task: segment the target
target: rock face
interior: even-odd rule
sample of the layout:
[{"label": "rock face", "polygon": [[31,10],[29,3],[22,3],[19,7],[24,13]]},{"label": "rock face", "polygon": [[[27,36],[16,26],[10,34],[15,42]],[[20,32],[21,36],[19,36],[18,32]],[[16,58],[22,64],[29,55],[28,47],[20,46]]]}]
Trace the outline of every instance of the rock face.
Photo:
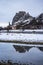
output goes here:
[{"label": "rock face", "polygon": [[42,13],[37,17],[36,21],[37,19],[38,24],[43,24],[43,13]]},{"label": "rock face", "polygon": [[26,13],[27,12],[21,11],[18,13],[17,12],[13,19],[12,24],[13,24],[23,17]]},{"label": "rock face", "polygon": [[33,17],[28,13],[27,13],[24,11],[20,11],[17,13],[16,14],[13,18],[12,23],[12,27],[13,25],[15,29],[16,26],[16,29],[43,29],[43,13],[41,14],[37,17]]}]

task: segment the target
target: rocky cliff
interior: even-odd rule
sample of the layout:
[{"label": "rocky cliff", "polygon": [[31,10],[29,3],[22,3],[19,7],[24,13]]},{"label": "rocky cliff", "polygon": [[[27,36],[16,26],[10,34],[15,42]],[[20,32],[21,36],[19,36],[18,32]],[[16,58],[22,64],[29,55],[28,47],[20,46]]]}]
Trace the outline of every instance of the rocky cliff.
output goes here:
[{"label": "rocky cliff", "polygon": [[26,11],[19,11],[18,14],[17,12],[13,18],[12,22],[12,26],[16,26],[16,29],[42,29],[43,27],[43,14],[42,12],[39,16],[35,17],[31,16],[30,14],[25,12]]}]

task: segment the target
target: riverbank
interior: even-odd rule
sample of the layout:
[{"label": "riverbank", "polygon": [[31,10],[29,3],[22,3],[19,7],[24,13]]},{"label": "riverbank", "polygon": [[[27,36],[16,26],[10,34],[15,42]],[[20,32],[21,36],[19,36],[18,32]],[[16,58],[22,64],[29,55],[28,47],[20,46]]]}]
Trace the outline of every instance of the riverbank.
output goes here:
[{"label": "riverbank", "polygon": [[30,44],[43,44],[43,34],[28,34],[24,33],[26,34],[20,33],[1,33],[0,36],[0,42],[4,42],[8,43],[6,42],[13,43],[17,43]]},{"label": "riverbank", "polygon": [[17,63],[14,63],[9,60],[7,61],[9,62],[6,62],[2,60],[2,62],[0,62],[0,65],[36,65],[32,63],[19,63],[21,62]]},{"label": "riverbank", "polygon": [[14,43],[23,44],[34,44],[39,45],[37,44],[43,45],[43,42],[27,42],[23,41],[11,40],[0,40],[0,42],[10,43]]},{"label": "riverbank", "polygon": [[24,33],[29,34],[33,34],[31,33],[38,34],[43,34],[43,29],[34,29],[24,30],[20,29],[22,30],[1,30],[0,33],[22,33],[26,34]]}]

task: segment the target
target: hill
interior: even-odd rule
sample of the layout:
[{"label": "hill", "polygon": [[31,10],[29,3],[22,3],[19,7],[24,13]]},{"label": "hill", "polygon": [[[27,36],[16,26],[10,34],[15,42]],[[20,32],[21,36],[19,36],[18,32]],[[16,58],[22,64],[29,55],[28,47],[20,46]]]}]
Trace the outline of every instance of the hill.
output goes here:
[{"label": "hill", "polygon": [[17,12],[13,18],[12,22],[12,26],[17,29],[43,29],[43,14],[42,12],[39,16],[35,17],[31,16],[30,14],[25,12],[26,11],[19,11],[18,14]]}]

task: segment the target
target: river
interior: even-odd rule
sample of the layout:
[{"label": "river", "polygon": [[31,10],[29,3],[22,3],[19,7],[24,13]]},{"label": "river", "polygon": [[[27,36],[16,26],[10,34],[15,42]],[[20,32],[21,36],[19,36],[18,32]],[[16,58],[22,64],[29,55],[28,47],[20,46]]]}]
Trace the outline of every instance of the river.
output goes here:
[{"label": "river", "polygon": [[7,62],[9,60],[14,63],[19,63],[24,64],[25,63],[27,65],[27,64],[30,65],[43,65],[43,45],[34,45],[30,44],[32,45],[28,44],[22,44],[10,43],[6,43],[0,42],[0,63],[3,59],[4,62]]}]

